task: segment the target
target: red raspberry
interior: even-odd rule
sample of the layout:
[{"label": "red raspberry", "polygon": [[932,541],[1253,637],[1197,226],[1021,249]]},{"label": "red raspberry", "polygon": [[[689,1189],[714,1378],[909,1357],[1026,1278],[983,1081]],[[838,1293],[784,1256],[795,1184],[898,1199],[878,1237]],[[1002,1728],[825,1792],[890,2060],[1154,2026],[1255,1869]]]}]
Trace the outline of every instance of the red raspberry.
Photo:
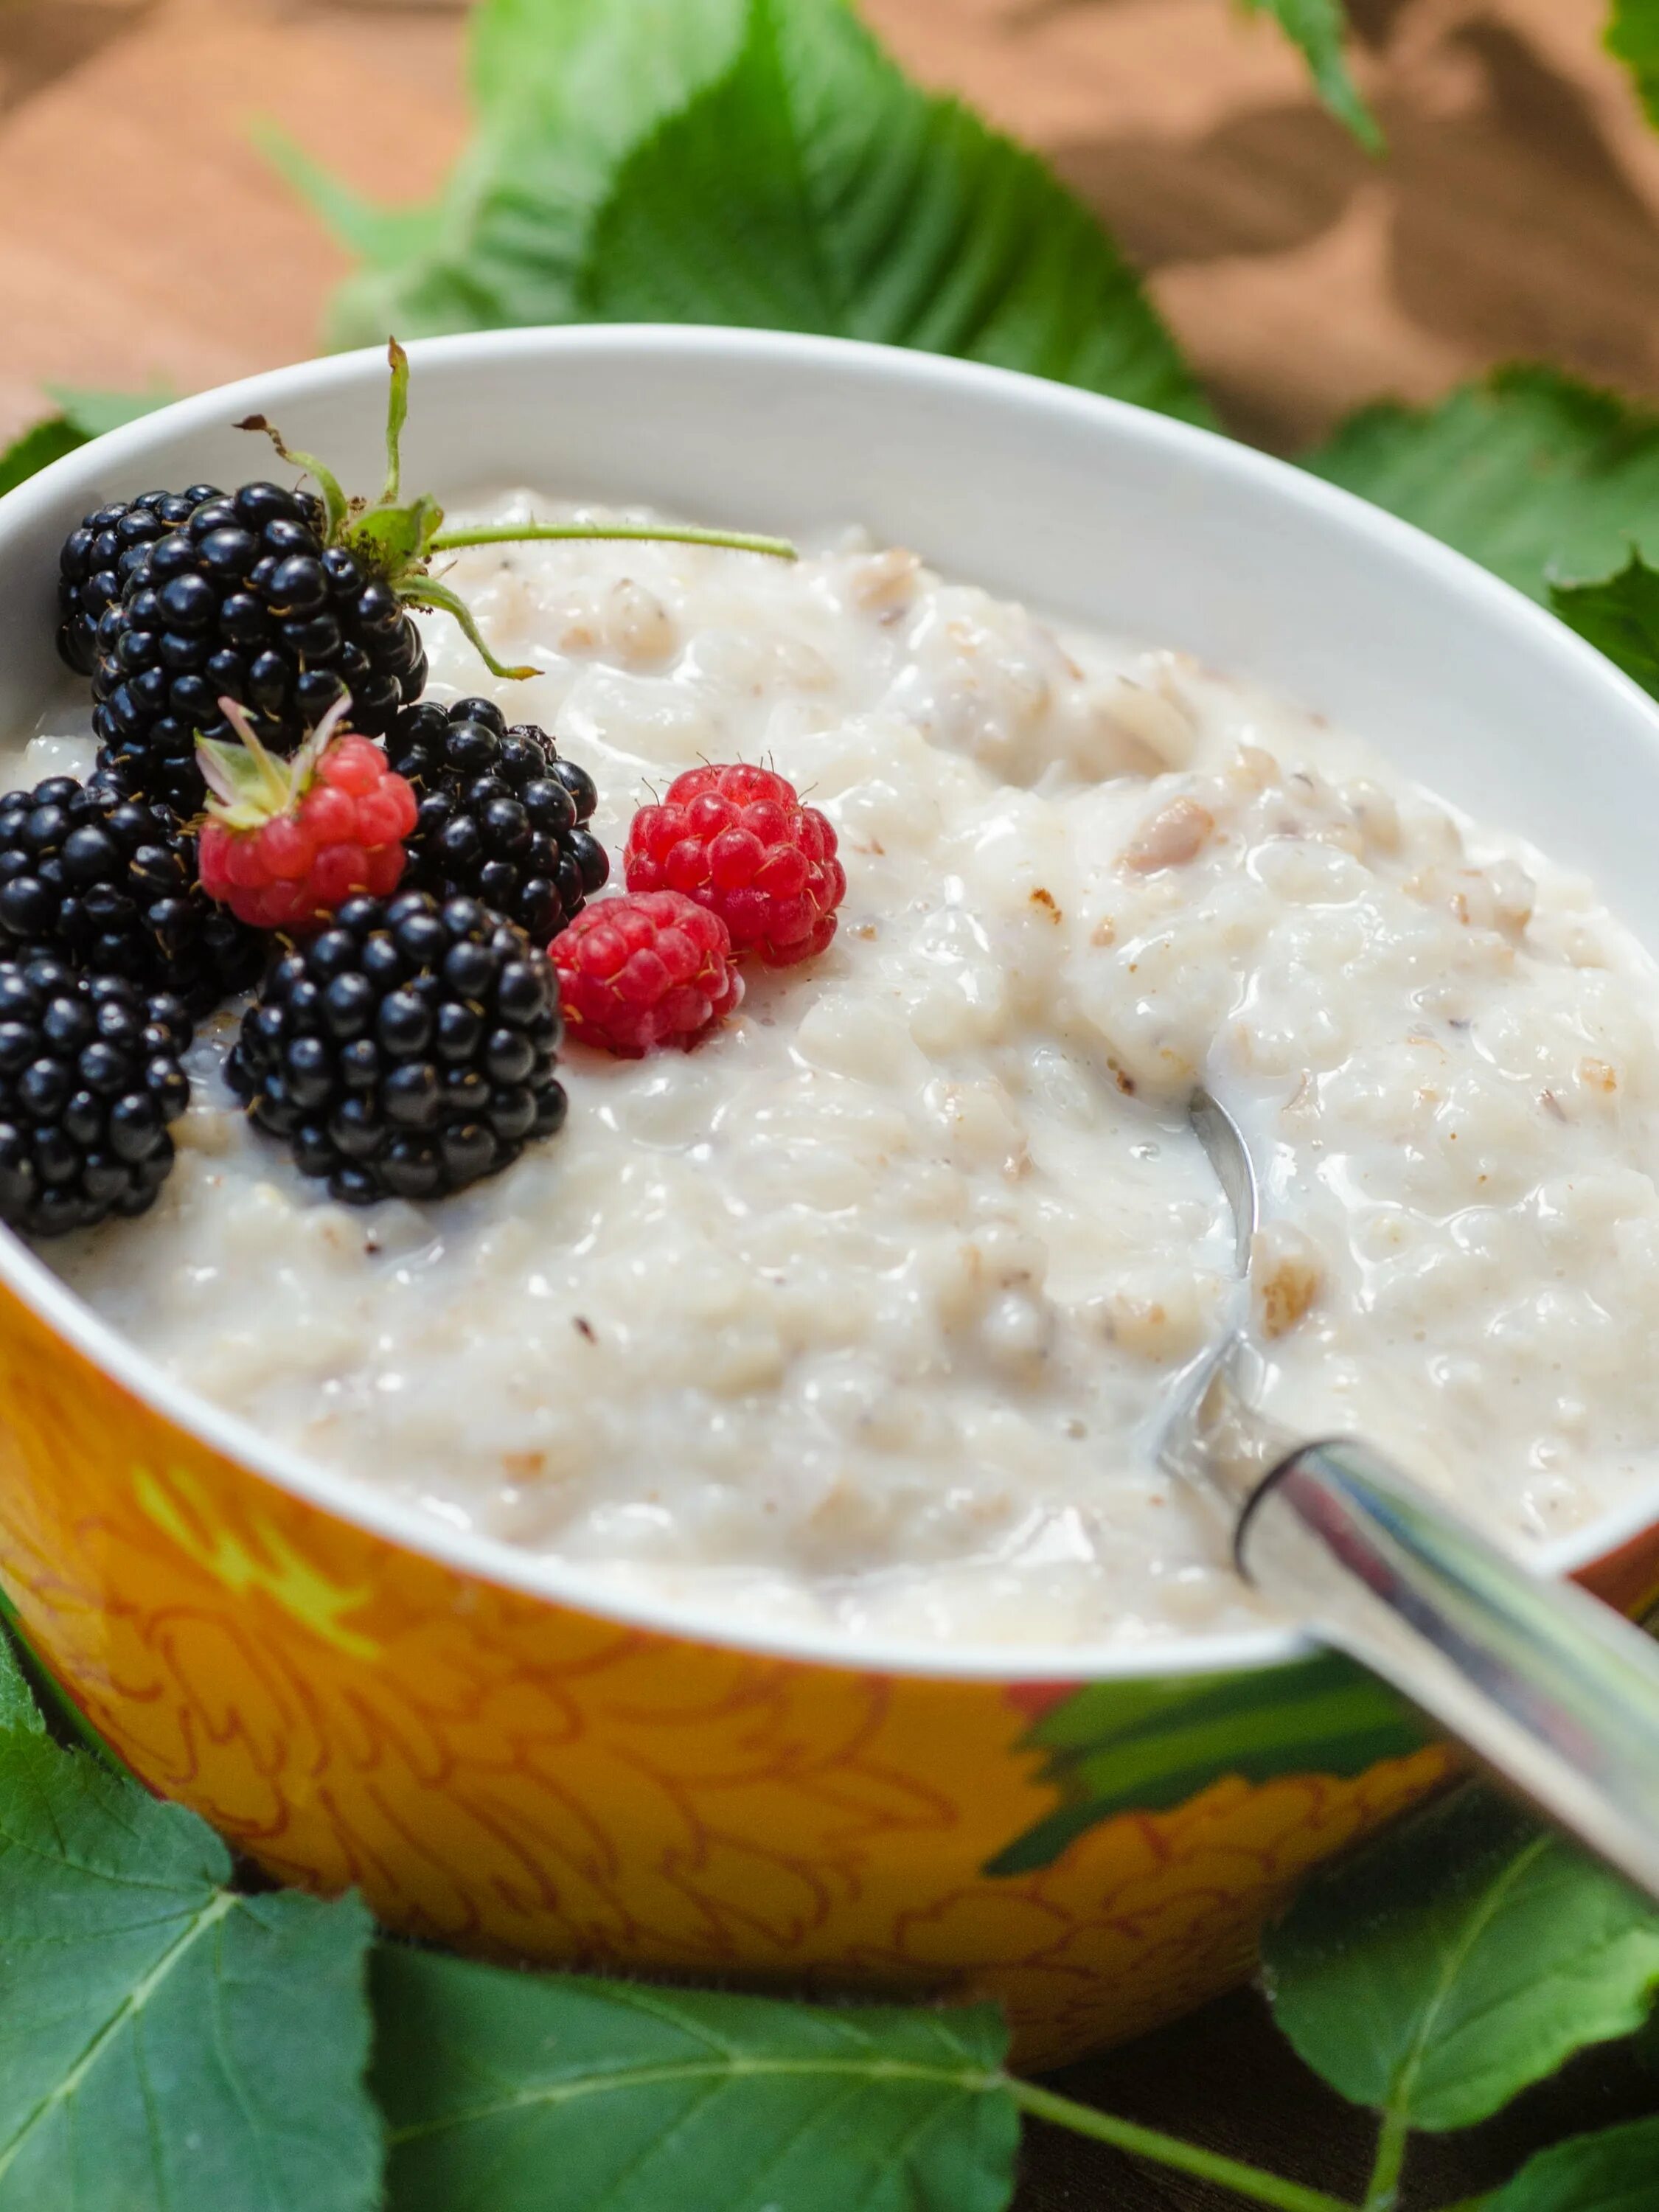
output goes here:
[{"label": "red raspberry", "polygon": [[733,965],[730,936],[723,921],[678,891],[659,891],[606,897],[584,908],[553,940],[548,950],[557,970],[563,1012],[571,1036],[630,1059],[671,1042],[688,1050],[736,1008],[743,997],[743,982]]},{"label": "red raspberry", "polygon": [[631,891],[682,891],[726,921],[736,957],[753,954],[768,966],[788,966],[822,951],[832,939],[846,884],[833,827],[819,810],[802,805],[793,787],[785,778],[759,767],[733,764],[697,767],[675,778],[661,803],[640,809],[631,825],[625,853],[626,881]]},{"label": "red raspberry", "polygon": [[355,893],[389,896],[403,875],[406,857],[403,840],[415,826],[418,806],[411,784],[391,769],[383,750],[363,736],[335,734],[348,702],[342,701],[290,762],[273,758],[260,744],[242,712],[227,700],[221,706],[244,741],[239,745],[199,740],[197,754],[211,794],[198,842],[198,869],[204,890],[253,927],[300,931],[323,922]]}]

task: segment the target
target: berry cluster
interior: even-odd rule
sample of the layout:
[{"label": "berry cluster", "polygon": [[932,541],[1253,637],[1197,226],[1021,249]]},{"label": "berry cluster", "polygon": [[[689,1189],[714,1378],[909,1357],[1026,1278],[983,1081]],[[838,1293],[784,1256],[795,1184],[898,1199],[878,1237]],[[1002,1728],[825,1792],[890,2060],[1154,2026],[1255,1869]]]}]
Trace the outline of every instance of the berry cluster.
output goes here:
[{"label": "berry cluster", "polygon": [[191,1036],[189,1018],[178,1000],[112,975],[89,975],[59,959],[45,956],[0,962],[0,1218],[39,1237],[49,1237],[93,1225],[110,1214],[135,1216],[149,1207],[173,1164],[170,1126],[188,1103],[189,1085],[179,1060]]},{"label": "berry cluster", "polygon": [[256,934],[218,905],[198,882],[197,842],[165,809],[125,798],[107,779],[97,775],[86,786],[63,776],[0,797],[0,950],[14,960],[46,951],[94,975],[115,975],[178,997],[194,1018],[206,1015],[228,994],[252,987],[263,964],[264,947]]},{"label": "berry cluster", "polygon": [[[377,501],[349,499],[322,462],[290,451],[262,416],[246,422],[317,487],[314,494],[269,481],[147,492],[94,508],[69,536],[59,556],[58,647],[69,667],[90,679],[99,767],[86,785],[62,776],[0,797],[0,1220],[43,1237],[149,1205],[173,1158],[167,1127],[190,1100],[180,1056],[196,1020],[257,984],[226,1067],[252,1118],[343,1201],[436,1198],[495,1172],[562,1123],[560,994],[580,1036],[623,1054],[696,1042],[740,1002],[740,958],[787,966],[829,944],[844,884],[830,824],[770,771],[737,766],[695,770],[636,817],[628,846],[628,892],[589,908],[609,878],[608,856],[589,827],[599,799],[592,780],[533,724],[509,725],[492,701],[423,702],[428,665],[411,607],[453,616],[496,678],[530,677],[493,659],[466,605],[430,573],[436,556],[502,533],[447,529],[436,501],[400,494],[409,363],[393,343],[386,489]],[[675,528],[670,537],[793,558],[785,543]],[[524,525],[515,538],[607,536],[606,525]]]},{"label": "berry cluster", "polygon": [[261,1127],[289,1143],[301,1171],[326,1180],[332,1196],[351,1204],[388,1196],[428,1200],[459,1189],[511,1164],[530,1138],[551,1135],[564,1121],[566,1097],[553,1072],[561,1028],[552,969],[520,932],[475,901],[457,898],[443,904],[413,890],[386,902],[365,896],[348,900],[326,929],[275,963],[258,1000],[246,1011],[228,1066],[229,1079]]},{"label": "berry cluster", "polygon": [[552,740],[535,725],[507,726],[499,708],[486,699],[467,698],[447,708],[429,702],[404,711],[386,738],[391,765],[420,794],[416,825],[409,842],[408,883],[439,896],[476,896],[544,945],[568,924],[609,878],[609,857],[586,827],[597,805],[598,792],[586,769],[558,757]]},{"label": "berry cluster", "polygon": [[120,601],[106,609],[97,627],[93,683],[100,759],[127,788],[191,812],[204,797],[195,751],[198,737],[223,739],[232,734],[221,702],[229,698],[255,714],[263,740],[276,753],[291,753],[336,701],[349,695],[359,729],[382,730],[403,701],[420,696],[427,673],[419,634],[398,599],[348,547],[325,545],[322,507],[312,498],[261,481],[198,504],[181,526],[140,549],[128,570]]}]

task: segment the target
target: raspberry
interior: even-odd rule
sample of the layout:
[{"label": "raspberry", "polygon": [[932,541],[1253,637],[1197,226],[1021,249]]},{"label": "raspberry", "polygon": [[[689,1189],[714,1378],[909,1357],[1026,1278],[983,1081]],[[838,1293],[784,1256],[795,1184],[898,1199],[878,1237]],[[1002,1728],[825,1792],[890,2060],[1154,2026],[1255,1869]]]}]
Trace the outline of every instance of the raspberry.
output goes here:
[{"label": "raspberry", "polygon": [[558,974],[563,1014],[571,1037],[634,1059],[670,1043],[688,1050],[737,1007],[743,995],[742,977],[734,970],[730,935],[722,919],[678,890],[627,893],[584,908],[548,948]]},{"label": "raspberry", "polygon": [[682,892],[726,922],[735,958],[752,954],[768,966],[788,966],[823,951],[833,938],[846,883],[832,825],[818,810],[803,805],[788,781],[763,768],[740,764],[701,766],[675,778],[661,803],[640,809],[630,829],[624,858],[629,890]]},{"label": "raspberry", "polygon": [[397,888],[406,862],[403,840],[415,825],[417,802],[409,781],[392,770],[382,750],[363,736],[335,733],[349,702],[339,702],[290,763],[276,760],[264,750],[240,709],[226,699],[222,709],[244,738],[239,747],[202,740],[198,755],[213,794],[199,839],[199,877],[207,893],[256,928],[299,930],[320,924],[356,893],[386,897]]}]

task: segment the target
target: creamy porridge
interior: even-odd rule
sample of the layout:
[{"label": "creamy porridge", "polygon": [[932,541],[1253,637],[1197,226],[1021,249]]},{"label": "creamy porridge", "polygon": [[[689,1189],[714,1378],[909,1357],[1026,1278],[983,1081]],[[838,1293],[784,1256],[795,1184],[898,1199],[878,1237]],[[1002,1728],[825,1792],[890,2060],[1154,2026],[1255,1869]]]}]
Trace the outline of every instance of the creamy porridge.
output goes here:
[{"label": "creamy porridge", "polygon": [[[1163,653],[1058,633],[1024,611],[850,538],[791,567],[750,556],[667,545],[550,545],[467,553],[453,574],[501,653],[546,672],[494,693],[592,772],[602,795],[593,827],[617,855],[634,808],[699,759],[770,762],[835,822],[850,884],[834,945],[804,968],[751,975],[741,1011],[700,1048],[629,1062],[568,1049],[569,1127],[505,1175],[441,1204],[340,1207],[243,1121],[219,1074],[234,1010],[198,1042],[178,1167],[153,1214],[50,1250],[70,1285],[166,1367],[271,1435],[467,1527],[586,1568],[615,1587],[720,1604],[739,1616],[932,1641],[1153,1639],[1254,1620],[1211,1519],[1152,1470],[1147,1445],[1174,1376],[1217,1325],[1231,1276],[1231,1226],[1183,1111],[1200,1073],[1245,1118],[1267,1170],[1269,1215],[1251,1267],[1275,1411],[1312,1431],[1360,1430],[1497,1528],[1534,1536],[1567,1530],[1659,1466],[1658,975],[1585,886],[1504,837],[1475,830],[1316,719]],[[453,626],[426,622],[438,699],[492,690]],[[38,738],[10,779],[32,781],[86,757],[78,739]]]}]

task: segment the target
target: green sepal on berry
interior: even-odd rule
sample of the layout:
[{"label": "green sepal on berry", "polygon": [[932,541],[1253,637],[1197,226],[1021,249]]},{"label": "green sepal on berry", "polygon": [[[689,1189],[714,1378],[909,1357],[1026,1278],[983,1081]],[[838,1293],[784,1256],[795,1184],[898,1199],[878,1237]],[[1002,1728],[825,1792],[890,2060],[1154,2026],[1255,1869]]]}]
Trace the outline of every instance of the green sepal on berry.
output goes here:
[{"label": "green sepal on berry", "polygon": [[404,842],[416,825],[418,802],[411,785],[392,769],[382,747],[343,728],[351,702],[343,697],[289,759],[271,755],[239,703],[227,697],[219,707],[240,743],[200,738],[197,759],[210,794],[198,846],[202,889],[252,928],[302,934],[320,926],[348,900],[356,895],[389,896],[401,880],[407,860]]},{"label": "green sepal on berry", "polygon": [[515,524],[447,532],[443,507],[428,494],[404,501],[402,486],[401,436],[408,417],[410,365],[404,349],[393,337],[388,346],[391,380],[386,438],[387,471],[385,486],[374,503],[347,495],[335,474],[316,456],[289,447],[264,416],[251,416],[236,427],[268,434],[281,456],[315,481],[326,516],[326,545],[343,549],[408,606],[446,612],[455,620],[493,675],[508,680],[524,680],[541,672],[532,666],[506,666],[493,655],[465,602],[429,573],[434,557],[474,545],[537,541],[623,539],[702,544],[791,560],[798,556],[789,541],[769,537],[668,526]]},{"label": "green sepal on berry", "polygon": [[277,816],[292,811],[309,787],[320,759],[350,713],[350,697],[343,696],[291,757],[275,757],[263,745],[245,710],[234,700],[221,701],[222,711],[238,735],[236,744],[198,737],[196,757],[209,793],[207,817],[232,830],[257,830]]}]

